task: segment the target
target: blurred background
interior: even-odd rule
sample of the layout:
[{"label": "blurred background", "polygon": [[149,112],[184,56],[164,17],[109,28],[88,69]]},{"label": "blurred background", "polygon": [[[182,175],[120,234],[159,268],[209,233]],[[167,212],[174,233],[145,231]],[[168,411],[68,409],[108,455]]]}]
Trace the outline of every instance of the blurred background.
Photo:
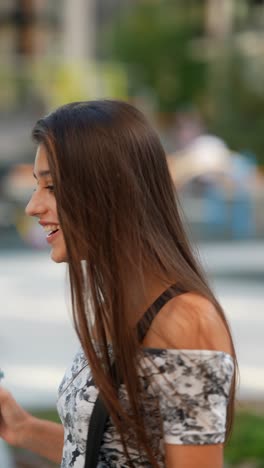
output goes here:
[{"label": "blurred background", "polygon": [[[224,307],[233,332],[240,366],[240,382],[235,430],[226,452],[226,466],[264,467],[264,346],[263,342],[264,216],[264,0],[0,0],[0,288],[1,292],[0,365],[5,374],[4,384],[24,406],[41,415],[55,418],[56,389],[78,346],[72,326],[64,266],[52,264],[43,232],[36,221],[25,218],[24,208],[33,188],[32,166],[35,150],[30,138],[31,129],[36,120],[59,105],[71,101],[106,97],[124,99],[139,107],[148,117],[157,130],[167,153],[168,163],[183,210],[183,221],[209,275],[213,288]],[[11,451],[0,441],[0,467],[46,467],[52,465],[22,451]]]}]

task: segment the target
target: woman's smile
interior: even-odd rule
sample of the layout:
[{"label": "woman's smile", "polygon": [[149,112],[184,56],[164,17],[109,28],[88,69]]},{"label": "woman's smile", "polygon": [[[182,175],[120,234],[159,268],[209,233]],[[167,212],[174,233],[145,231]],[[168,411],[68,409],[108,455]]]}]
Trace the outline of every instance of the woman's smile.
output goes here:
[{"label": "woman's smile", "polygon": [[58,230],[54,231],[53,231],[49,233],[46,237],[46,239],[48,243],[52,243],[60,234],[60,231]]},{"label": "woman's smile", "polygon": [[39,218],[39,223],[43,228],[46,234],[46,240],[52,246],[51,257],[56,263],[68,261],[63,233],[58,221],[57,205],[54,193],[54,188],[52,184],[52,179],[49,168],[47,156],[44,146],[40,145],[38,148],[35,160],[34,170],[34,174],[37,184],[36,188],[26,208],[26,214]]},{"label": "woman's smile", "polygon": [[39,221],[39,224],[43,226],[44,231],[47,233],[46,238],[47,242],[50,243],[60,234],[60,227],[58,223],[53,223],[49,222]]}]

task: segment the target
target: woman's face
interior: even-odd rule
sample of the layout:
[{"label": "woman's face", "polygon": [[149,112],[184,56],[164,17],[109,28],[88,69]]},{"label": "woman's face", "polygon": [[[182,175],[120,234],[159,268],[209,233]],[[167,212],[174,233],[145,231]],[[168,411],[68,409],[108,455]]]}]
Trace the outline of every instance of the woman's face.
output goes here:
[{"label": "woman's face", "polygon": [[59,225],[56,200],[54,195],[52,178],[50,173],[46,151],[44,145],[39,145],[36,155],[33,174],[36,180],[37,185],[25,210],[27,215],[34,216],[39,218],[39,224],[43,226],[43,228],[46,233],[46,239],[51,247],[51,256],[52,260],[58,263],[67,261],[67,253],[63,234]]}]

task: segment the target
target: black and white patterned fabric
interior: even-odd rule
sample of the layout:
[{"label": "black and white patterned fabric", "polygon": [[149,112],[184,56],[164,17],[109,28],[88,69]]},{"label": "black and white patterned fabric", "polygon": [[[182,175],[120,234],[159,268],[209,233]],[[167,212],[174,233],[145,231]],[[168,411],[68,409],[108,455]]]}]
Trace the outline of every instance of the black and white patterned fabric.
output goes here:
[{"label": "black and white patterned fabric", "polygon": [[[225,438],[226,411],[234,368],[233,358],[228,354],[223,352],[210,350],[144,349],[139,368],[139,374],[144,392],[144,407],[146,426],[150,431],[153,448],[157,453],[157,457],[160,467],[164,467],[164,444],[213,444],[222,443]],[[92,409],[99,392],[93,383],[90,368],[81,348],[75,356],[72,366],[67,371],[59,388],[57,405],[59,414],[64,427],[64,447],[61,468],[84,468],[87,432]],[[105,432],[100,454],[98,468],[125,468],[129,466],[126,460],[118,433],[109,418]],[[142,467],[151,467],[149,463],[138,451],[132,436],[130,440],[129,452],[135,466]],[[125,387],[121,385],[119,391],[119,398],[125,406],[127,399]]]}]

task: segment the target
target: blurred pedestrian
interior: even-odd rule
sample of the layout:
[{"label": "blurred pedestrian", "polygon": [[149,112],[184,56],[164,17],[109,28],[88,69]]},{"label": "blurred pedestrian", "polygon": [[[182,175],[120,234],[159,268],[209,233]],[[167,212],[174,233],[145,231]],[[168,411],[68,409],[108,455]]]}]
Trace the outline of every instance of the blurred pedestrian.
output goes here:
[{"label": "blurred pedestrian", "polygon": [[69,274],[74,322],[81,346],[59,387],[58,408],[62,425],[34,418],[20,407],[7,390],[0,389],[0,434],[8,443],[32,450],[66,467],[136,467],[219,468],[223,466],[223,444],[230,431],[234,404],[235,354],[229,329],[224,314],[191,250],[179,216],[174,189],[167,166],[165,154],[157,136],[139,111],[124,102],[106,100],[68,104],[56,110],[36,123],[32,135],[38,146],[34,168],[36,188],[26,209],[28,215],[37,217],[46,232],[54,262],[67,262]]}]

